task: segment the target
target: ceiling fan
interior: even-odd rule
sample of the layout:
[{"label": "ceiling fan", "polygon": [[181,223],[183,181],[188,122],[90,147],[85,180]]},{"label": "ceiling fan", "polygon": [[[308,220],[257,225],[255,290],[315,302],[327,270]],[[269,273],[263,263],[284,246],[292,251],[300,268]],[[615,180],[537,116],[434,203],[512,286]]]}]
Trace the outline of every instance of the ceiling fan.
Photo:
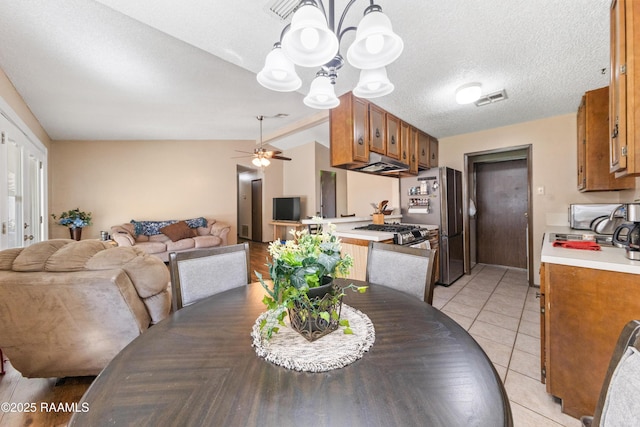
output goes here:
[{"label": "ceiling fan", "polygon": [[[281,151],[271,150],[265,150],[263,143],[263,128],[262,123],[265,118],[278,117],[282,117],[286,115],[282,114],[277,114],[279,115],[271,116],[267,117],[260,115],[256,117],[260,123],[260,144],[259,148],[254,149],[253,153],[238,150],[234,150],[242,153],[250,154],[254,157],[252,161],[253,164],[258,167],[265,167],[269,165],[271,159],[283,160],[288,161],[292,160],[291,158],[280,156]],[[240,156],[234,158],[244,157],[248,157],[246,156]]]}]

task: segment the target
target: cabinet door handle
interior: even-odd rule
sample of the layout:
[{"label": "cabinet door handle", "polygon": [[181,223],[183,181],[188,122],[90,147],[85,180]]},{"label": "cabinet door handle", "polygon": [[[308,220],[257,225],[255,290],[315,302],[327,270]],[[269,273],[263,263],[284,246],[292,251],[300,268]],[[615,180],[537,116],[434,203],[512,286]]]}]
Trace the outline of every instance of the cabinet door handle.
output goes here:
[{"label": "cabinet door handle", "polygon": [[424,149],[422,149],[421,156],[423,156],[423,158],[426,154]]},{"label": "cabinet door handle", "polygon": [[392,136],[391,139],[391,144],[394,145],[395,145],[395,136]]},{"label": "cabinet door handle", "polygon": [[411,158],[412,162],[415,162],[416,158],[415,160],[415,154],[413,154]]},{"label": "cabinet door handle", "polygon": [[618,134],[618,123],[616,123],[614,127],[613,131],[611,135],[612,140],[613,139],[617,138]]},{"label": "cabinet door handle", "polygon": [[364,143],[363,139],[361,136],[358,140],[358,144],[361,145],[365,144]]},{"label": "cabinet door handle", "polygon": [[378,128],[376,128],[376,130],[375,134],[376,138],[379,138],[380,136],[380,132]]},{"label": "cabinet door handle", "polygon": [[402,156],[402,158],[406,160],[407,157],[406,152],[403,151]]}]

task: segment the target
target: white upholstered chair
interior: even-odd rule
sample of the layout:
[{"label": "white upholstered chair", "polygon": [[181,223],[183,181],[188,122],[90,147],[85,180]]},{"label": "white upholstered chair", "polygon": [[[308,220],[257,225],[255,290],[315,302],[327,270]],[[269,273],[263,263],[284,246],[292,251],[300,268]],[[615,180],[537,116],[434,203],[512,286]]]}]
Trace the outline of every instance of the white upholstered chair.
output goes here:
[{"label": "white upholstered chair", "polygon": [[241,244],[184,252],[173,252],[169,254],[169,261],[172,289],[173,311],[177,311],[183,307],[194,303],[204,298],[230,289],[248,284],[250,280],[250,265],[249,244]]},{"label": "white upholstered chair", "polygon": [[384,285],[401,291],[416,297],[422,301],[432,304],[434,283],[433,274],[435,251],[430,249],[422,249],[376,242],[369,242],[366,277],[368,283]]},{"label": "white upholstered chair", "polygon": [[603,384],[593,417],[585,416],[581,418],[582,425],[586,427],[627,426],[633,426],[640,425],[640,320],[633,320],[625,325],[617,341]]}]

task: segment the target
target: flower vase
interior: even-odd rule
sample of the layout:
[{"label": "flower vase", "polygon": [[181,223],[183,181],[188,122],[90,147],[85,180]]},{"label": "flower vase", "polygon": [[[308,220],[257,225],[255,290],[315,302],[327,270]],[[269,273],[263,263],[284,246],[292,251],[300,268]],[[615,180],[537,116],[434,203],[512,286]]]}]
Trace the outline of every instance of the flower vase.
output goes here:
[{"label": "flower vase", "polygon": [[[342,291],[332,283],[309,289],[307,300],[295,301],[293,305],[288,311],[291,327],[309,341],[314,341],[335,330],[338,328],[342,305],[342,296],[335,298],[335,294]],[[330,313],[331,317],[329,322],[319,316],[319,312],[326,312]]]},{"label": "flower vase", "polygon": [[79,241],[81,240],[82,229],[81,227],[77,227],[75,228],[69,228],[70,236],[70,238],[74,240]]}]

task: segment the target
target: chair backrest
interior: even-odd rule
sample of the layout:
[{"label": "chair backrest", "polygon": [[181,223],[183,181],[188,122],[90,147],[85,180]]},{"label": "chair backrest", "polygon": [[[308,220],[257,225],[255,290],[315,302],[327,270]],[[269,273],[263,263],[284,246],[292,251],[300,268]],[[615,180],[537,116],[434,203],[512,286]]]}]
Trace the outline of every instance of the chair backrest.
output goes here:
[{"label": "chair backrest", "polygon": [[412,295],[429,304],[433,303],[433,289],[434,285],[433,274],[434,259],[435,251],[430,249],[423,249],[376,242],[370,242],[369,247],[367,263],[366,279],[369,283],[385,285]]},{"label": "chair backrest", "polygon": [[176,311],[201,299],[230,289],[248,284],[250,280],[250,256],[248,243],[183,252],[173,252],[169,254],[169,261],[172,290],[173,310]]},{"label": "chair backrest", "polygon": [[592,426],[609,426],[638,425],[640,417],[640,320],[633,320],[625,325],[619,337],[606,374],[594,415]]}]

